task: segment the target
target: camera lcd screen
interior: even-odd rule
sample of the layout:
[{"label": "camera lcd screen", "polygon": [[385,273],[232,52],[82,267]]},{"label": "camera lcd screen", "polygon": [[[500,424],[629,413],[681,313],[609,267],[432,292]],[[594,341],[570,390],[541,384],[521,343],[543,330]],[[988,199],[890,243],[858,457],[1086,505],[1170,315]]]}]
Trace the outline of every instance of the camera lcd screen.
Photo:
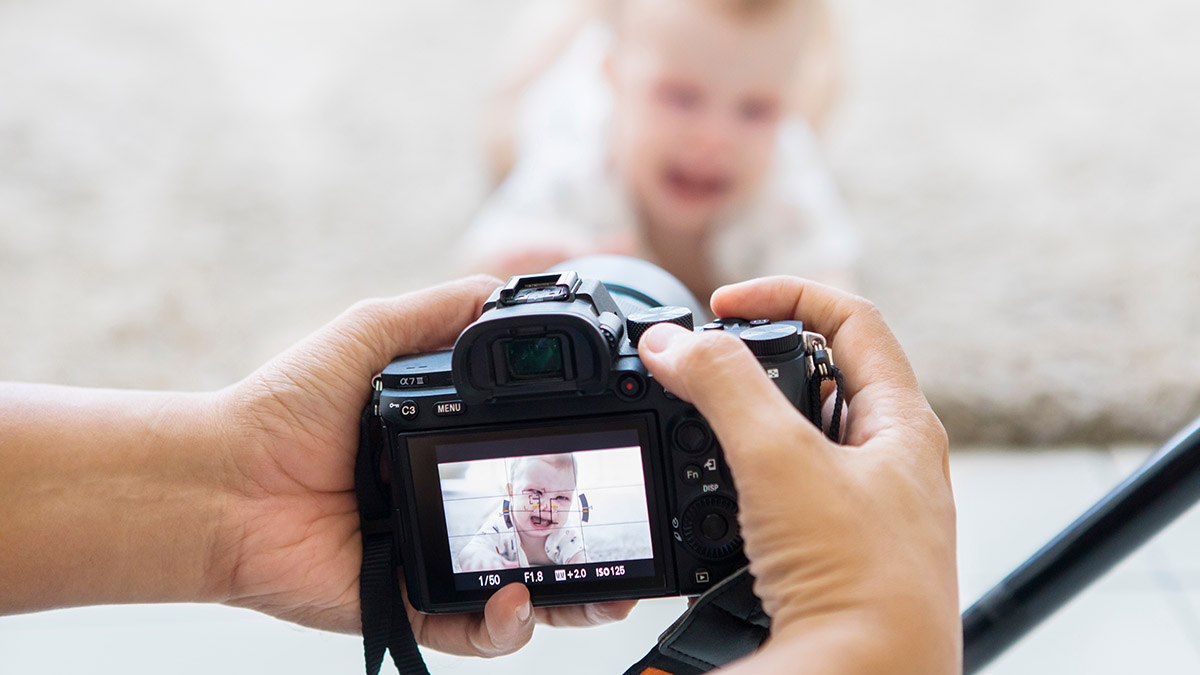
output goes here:
[{"label": "camera lcd screen", "polygon": [[437,532],[438,545],[428,552],[441,560],[436,566],[445,573],[435,575],[450,583],[460,599],[516,581],[528,585],[535,598],[623,589],[654,589],[663,586],[663,565],[656,553],[658,512],[645,419],[638,418],[620,421],[429,437],[409,440],[409,448],[415,464],[435,464],[444,533]]}]

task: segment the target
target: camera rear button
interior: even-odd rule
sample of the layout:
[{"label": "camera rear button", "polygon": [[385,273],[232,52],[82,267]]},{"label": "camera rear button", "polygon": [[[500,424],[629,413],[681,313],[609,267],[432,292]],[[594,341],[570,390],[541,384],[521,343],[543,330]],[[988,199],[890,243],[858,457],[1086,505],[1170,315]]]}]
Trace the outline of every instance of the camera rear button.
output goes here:
[{"label": "camera rear button", "polygon": [[700,525],[700,529],[704,536],[710,540],[717,541],[725,537],[729,530],[729,524],[723,515],[716,513],[709,513],[703,519]]},{"label": "camera rear button", "polygon": [[685,419],[674,428],[673,439],[676,447],[689,454],[699,454],[705,451],[710,447],[712,440],[712,434],[706,424],[694,419]]},{"label": "camera rear button", "polygon": [[623,397],[629,399],[635,399],[641,396],[645,388],[643,379],[639,375],[632,373],[627,373],[619,378],[617,385],[617,391]]},{"label": "camera rear button", "polygon": [[702,478],[701,468],[699,466],[692,464],[687,464],[683,469],[682,479],[684,483],[691,485],[698,484]]},{"label": "camera rear button", "polygon": [[441,401],[434,404],[434,413],[438,416],[448,416],[462,414],[465,410],[465,406],[461,400],[452,400],[448,401]]},{"label": "camera rear button", "polygon": [[387,409],[392,410],[396,410],[403,419],[408,420],[413,420],[418,416],[419,410],[418,404],[412,400],[404,400],[399,402],[391,400],[386,403]]}]

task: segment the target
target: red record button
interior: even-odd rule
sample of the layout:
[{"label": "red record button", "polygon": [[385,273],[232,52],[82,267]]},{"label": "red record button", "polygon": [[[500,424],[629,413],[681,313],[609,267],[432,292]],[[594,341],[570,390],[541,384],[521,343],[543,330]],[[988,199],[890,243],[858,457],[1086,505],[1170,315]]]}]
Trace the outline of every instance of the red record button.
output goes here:
[{"label": "red record button", "polygon": [[638,375],[631,373],[627,373],[619,378],[617,384],[617,391],[623,397],[632,399],[640,396],[643,392],[645,387],[643,379]]}]

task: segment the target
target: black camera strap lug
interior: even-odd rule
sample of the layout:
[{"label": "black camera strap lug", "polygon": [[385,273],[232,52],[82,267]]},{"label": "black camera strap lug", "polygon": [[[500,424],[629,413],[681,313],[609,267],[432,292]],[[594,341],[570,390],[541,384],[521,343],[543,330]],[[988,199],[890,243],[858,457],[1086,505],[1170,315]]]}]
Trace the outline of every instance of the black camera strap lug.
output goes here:
[{"label": "black camera strap lug", "polygon": [[371,406],[376,417],[378,417],[380,412],[378,407],[379,397],[383,389],[382,373],[374,375],[371,382],[372,388]]},{"label": "black camera strap lug", "polygon": [[821,386],[823,382],[832,380],[836,383],[835,402],[829,429],[824,431],[829,439],[837,443],[841,437],[841,419],[844,400],[844,380],[842,372],[834,365],[832,348],[828,347],[824,337],[816,333],[805,331],[802,334],[802,342],[805,355],[805,367],[809,389],[808,396],[809,410],[805,411],[810,419],[814,420],[820,429],[822,425],[822,411]]}]

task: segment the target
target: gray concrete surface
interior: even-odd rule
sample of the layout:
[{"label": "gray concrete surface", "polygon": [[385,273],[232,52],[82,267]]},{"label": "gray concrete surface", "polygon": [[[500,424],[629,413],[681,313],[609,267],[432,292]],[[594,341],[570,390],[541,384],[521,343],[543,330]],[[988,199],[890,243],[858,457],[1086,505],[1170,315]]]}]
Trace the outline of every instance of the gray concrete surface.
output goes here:
[{"label": "gray concrete surface", "polygon": [[[483,87],[516,2],[327,0],[164,3],[145,0],[1,0],[0,5],[0,378],[128,387],[209,388],[232,382],[358,298],[415,288],[454,274],[451,243],[483,194],[476,130]],[[919,0],[915,3],[837,2],[849,64],[845,103],[829,138],[830,157],[865,240],[860,290],[880,304],[911,354],[923,383],[956,442],[1160,439],[1200,411],[1199,303],[1200,159],[1200,8],[1184,0],[1113,3]]]}]

